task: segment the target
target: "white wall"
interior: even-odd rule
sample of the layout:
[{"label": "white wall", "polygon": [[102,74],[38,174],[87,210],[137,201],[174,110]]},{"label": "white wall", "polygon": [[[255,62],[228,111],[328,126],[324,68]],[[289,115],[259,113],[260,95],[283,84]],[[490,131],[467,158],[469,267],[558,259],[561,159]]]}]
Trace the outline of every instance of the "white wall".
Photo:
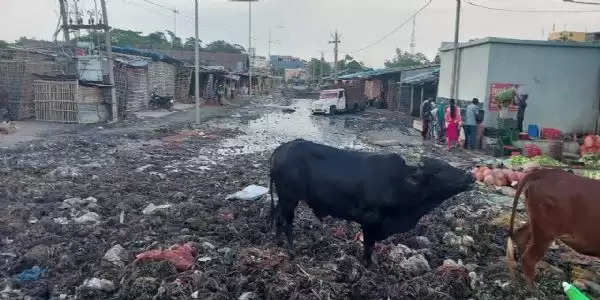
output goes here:
[{"label": "white wall", "polygon": [[[459,49],[458,72],[457,99],[467,101],[469,101],[476,97],[482,101],[486,98],[485,95],[487,91],[486,85],[490,47],[489,43],[484,45]],[[454,56],[454,50],[442,52],[440,56],[441,60],[440,79],[438,90],[438,97],[451,98],[450,92],[451,90],[452,67]]]},{"label": "white wall", "polygon": [[[487,80],[486,91],[491,82],[523,84],[523,92],[529,94],[528,106],[525,115],[524,128],[531,124],[559,129],[565,132],[584,132],[594,130],[599,108],[600,70],[600,48],[553,47],[549,46],[495,43],[486,45],[491,45],[489,71]],[[486,112],[486,124],[491,125],[495,123],[495,117],[487,119],[491,114]],[[477,76],[474,68],[470,68],[470,76]],[[461,77],[461,86],[466,83]],[[476,87],[481,91],[484,87]]]}]

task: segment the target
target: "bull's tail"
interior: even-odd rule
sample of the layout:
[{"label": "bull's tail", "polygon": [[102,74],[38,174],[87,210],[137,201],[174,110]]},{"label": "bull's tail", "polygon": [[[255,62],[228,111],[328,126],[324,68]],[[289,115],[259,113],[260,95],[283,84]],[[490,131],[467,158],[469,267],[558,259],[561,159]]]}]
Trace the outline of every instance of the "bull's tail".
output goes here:
[{"label": "bull's tail", "polygon": [[522,192],[526,189],[526,185],[533,179],[538,178],[535,176],[536,172],[528,173],[518,184],[513,202],[512,211],[510,220],[509,231],[507,240],[506,253],[506,258],[507,264],[510,272],[514,277],[514,270],[516,267],[516,261],[514,251],[513,233],[514,229],[514,222],[516,214],[516,210],[518,205],[518,201]]}]

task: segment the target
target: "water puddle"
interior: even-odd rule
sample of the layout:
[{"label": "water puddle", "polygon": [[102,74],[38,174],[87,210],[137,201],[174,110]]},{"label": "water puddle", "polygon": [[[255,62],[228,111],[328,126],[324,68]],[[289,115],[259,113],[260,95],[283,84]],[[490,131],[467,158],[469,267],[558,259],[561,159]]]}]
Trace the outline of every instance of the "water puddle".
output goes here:
[{"label": "water puddle", "polygon": [[223,141],[218,153],[225,156],[260,152],[273,149],[285,142],[300,138],[340,148],[363,150],[371,147],[359,140],[357,135],[348,129],[346,115],[330,116],[312,116],[310,109],[311,100],[298,99],[292,102],[291,106],[287,109],[280,107],[264,107],[272,111],[254,120],[239,120],[242,122],[235,125],[235,122],[223,123],[217,123],[213,125],[230,129],[235,128],[244,132],[245,134]]}]

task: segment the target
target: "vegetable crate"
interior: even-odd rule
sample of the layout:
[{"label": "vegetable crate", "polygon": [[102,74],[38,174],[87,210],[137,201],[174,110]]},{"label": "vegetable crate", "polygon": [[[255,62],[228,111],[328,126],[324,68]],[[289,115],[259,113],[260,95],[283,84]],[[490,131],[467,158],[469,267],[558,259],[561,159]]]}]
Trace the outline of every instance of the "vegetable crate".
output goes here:
[{"label": "vegetable crate", "polygon": [[502,153],[501,155],[505,154],[504,147],[512,145],[513,141],[517,140],[519,136],[519,132],[517,128],[517,121],[513,119],[509,118],[503,118],[497,117],[497,124],[496,137],[498,141],[498,145],[499,149],[498,149],[497,153]]}]

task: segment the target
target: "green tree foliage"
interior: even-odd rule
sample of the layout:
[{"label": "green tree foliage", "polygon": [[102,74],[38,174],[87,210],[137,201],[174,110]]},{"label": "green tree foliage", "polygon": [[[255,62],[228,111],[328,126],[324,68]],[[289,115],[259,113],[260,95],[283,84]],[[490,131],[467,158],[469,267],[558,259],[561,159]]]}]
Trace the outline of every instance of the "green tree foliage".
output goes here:
[{"label": "green tree foliage", "polygon": [[157,31],[147,35],[146,38],[147,43],[153,48],[170,48],[170,44],[166,37],[165,33],[161,31]]},{"label": "green tree foliage", "polygon": [[[188,37],[183,45],[183,48],[187,50],[194,50],[195,48],[195,38],[193,37]],[[200,49],[202,49],[201,45],[202,41],[203,40],[199,40],[199,45]]]},{"label": "green tree foliage", "polygon": [[9,45],[6,41],[2,40],[0,40],[0,49],[3,48],[7,48]]},{"label": "green tree foliage", "polygon": [[[171,48],[193,50],[194,48],[195,39],[192,37],[186,38],[184,44],[181,37],[176,36],[174,32],[166,30],[166,32],[158,31],[145,35],[138,31],[126,30],[116,28],[111,30],[111,37],[113,46],[125,47],[167,49]],[[205,51],[233,53],[243,53],[247,50],[242,46],[237,44],[231,44],[222,40],[218,40],[207,45],[206,48],[200,48]],[[92,41],[100,44],[104,44],[104,34],[100,32],[85,35],[80,38],[81,41]]]},{"label": "green tree foliage", "polygon": [[[312,75],[314,69],[315,79],[316,79],[320,77],[324,77],[330,75],[332,70],[331,65],[326,62],[322,63],[320,59],[316,59],[314,58],[309,62],[307,71]],[[321,64],[322,66],[323,73],[321,73]]]},{"label": "green tree foliage", "polygon": [[245,52],[245,48],[243,46],[236,44],[231,44],[227,42],[222,40],[218,40],[211,43],[207,45],[204,49],[205,51],[214,52],[236,53],[241,53]]},{"label": "green tree foliage", "polygon": [[422,53],[412,54],[406,51],[402,51],[401,49],[397,48],[395,52],[396,52],[395,56],[391,59],[385,61],[384,64],[386,68],[399,67],[419,66],[422,65],[429,64],[430,62],[426,56]]},{"label": "green tree foliage", "polygon": [[183,48],[183,46],[182,41],[180,37],[177,37],[175,33],[169,30],[167,30],[167,35],[168,33],[169,38],[172,48],[179,49]]},{"label": "green tree foliage", "polygon": [[[135,47],[146,42],[145,38],[142,34],[142,32],[136,31],[117,29],[116,28],[111,30],[111,38],[112,44],[116,46],[127,47]],[[102,38],[101,43],[105,40]],[[102,32],[98,34],[103,35]]]},{"label": "green tree foliage", "polygon": [[338,72],[343,73],[354,73],[364,71],[368,69],[368,68],[363,65],[365,64],[356,60],[351,56],[347,54],[342,60],[338,61]]}]

